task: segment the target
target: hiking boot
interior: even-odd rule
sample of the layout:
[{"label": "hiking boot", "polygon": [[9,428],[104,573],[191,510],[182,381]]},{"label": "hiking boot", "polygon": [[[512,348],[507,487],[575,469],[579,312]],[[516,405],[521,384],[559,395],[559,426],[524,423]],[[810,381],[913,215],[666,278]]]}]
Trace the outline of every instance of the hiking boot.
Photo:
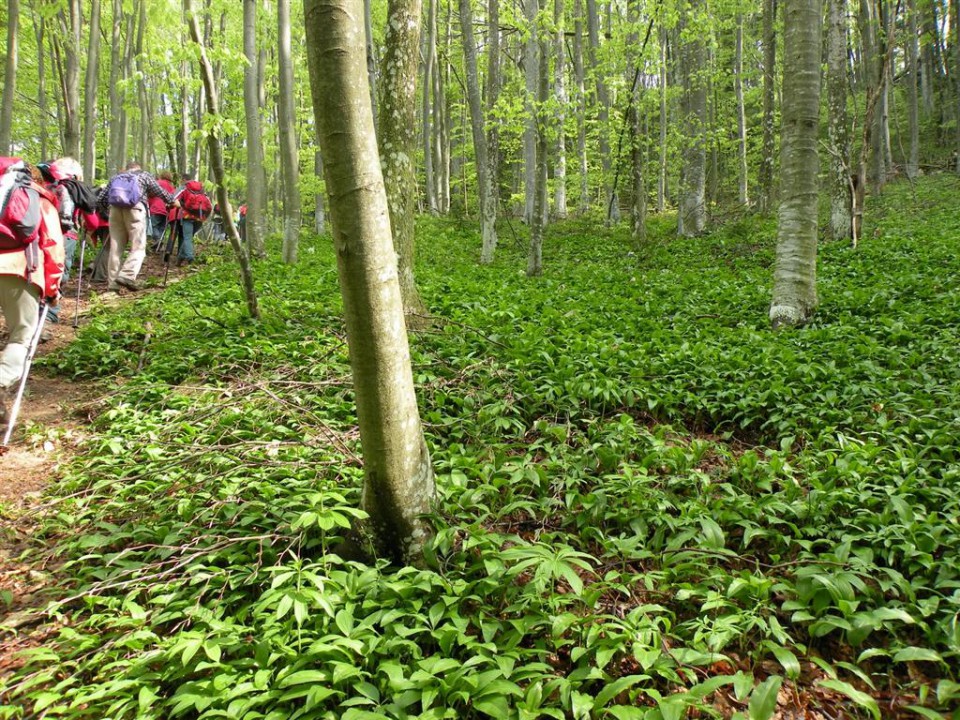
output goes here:
[{"label": "hiking boot", "polygon": [[39,339],[40,343],[46,343],[53,339],[54,336],[52,331],[48,329],[44,329],[41,333]]},{"label": "hiking boot", "polygon": [[135,280],[128,279],[122,278],[117,278],[116,282],[117,284],[135,292],[141,290],[142,288],[141,284]]}]

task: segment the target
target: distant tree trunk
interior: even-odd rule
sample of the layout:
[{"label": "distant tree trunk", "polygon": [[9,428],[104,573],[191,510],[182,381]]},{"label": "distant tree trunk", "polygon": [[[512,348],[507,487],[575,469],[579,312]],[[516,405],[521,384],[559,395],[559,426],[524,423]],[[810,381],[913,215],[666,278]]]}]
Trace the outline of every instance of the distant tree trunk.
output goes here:
[{"label": "distant tree trunk", "polygon": [[38,133],[40,144],[40,158],[49,158],[48,127],[48,104],[45,55],[46,37],[46,23],[42,13],[33,13],[33,20],[37,49],[38,101],[39,118],[38,127]]},{"label": "distant tree trunk", "polygon": [[852,238],[852,226],[851,159],[850,132],[847,108],[847,95],[849,83],[848,70],[848,51],[846,23],[846,0],[827,0],[827,90],[828,122],[831,208],[830,233],[833,240],[848,240]]},{"label": "distant tree trunk", "polygon": [[96,147],[97,101],[99,74],[101,6],[100,0],[92,0],[89,23],[89,37],[84,87],[83,163],[85,180],[93,184],[96,180]]},{"label": "distant tree trunk", "polygon": [[485,126],[483,116],[477,68],[476,48],[472,25],[473,18],[469,0],[459,0],[462,41],[465,60],[465,70],[467,94],[471,117],[471,127],[475,153],[480,205],[482,245],[480,263],[487,264],[492,263],[497,243],[496,222],[496,198],[492,187]]},{"label": "distant tree trunk", "polygon": [[283,261],[287,264],[295,264],[297,259],[301,221],[301,198],[299,186],[299,164],[296,133],[297,118],[294,106],[295,91],[291,53],[290,0],[277,0],[278,20],[279,99],[278,106],[280,146],[280,163],[283,179],[284,232],[282,250]]},{"label": "distant tree trunk", "polygon": [[577,89],[577,150],[579,165],[580,186],[579,211],[583,215],[589,210],[591,202],[589,187],[589,172],[586,136],[586,109],[587,105],[583,53],[583,15],[582,0],[575,0],[574,17],[574,51],[573,56],[574,72]]},{"label": "distant tree trunk", "polygon": [[[627,118],[631,164],[632,195],[631,212],[631,234],[634,242],[640,244],[646,240],[646,207],[647,203],[643,164],[644,160],[640,105],[641,101],[640,85],[636,80],[639,76],[639,68],[635,63],[642,63],[643,59],[628,51],[626,69],[626,82],[631,94],[629,99]],[[640,43],[636,26],[639,19],[638,0],[631,0],[627,6],[627,21],[630,28],[627,40],[627,48],[640,48]]]},{"label": "distant tree trunk", "polygon": [[9,155],[11,151],[11,146],[13,111],[15,97],[18,65],[18,37],[19,15],[19,0],[7,0],[7,37],[4,82],[2,97],[2,108],[0,108],[0,154]]},{"label": "distant tree trunk", "polygon": [[415,248],[415,223],[417,199],[417,183],[415,162],[417,147],[416,122],[416,81],[418,69],[420,37],[421,0],[389,0],[381,77],[384,91],[380,104],[379,142],[381,166],[386,189],[394,246],[397,256],[399,280],[405,315],[409,317],[425,314],[425,307],[417,288],[414,270]]},{"label": "distant tree trunk", "polygon": [[[325,202],[324,193],[318,191],[315,195],[315,210],[314,214],[315,228],[315,232],[319,235],[325,234],[326,228]],[[323,175],[323,168],[322,153],[317,149],[314,154],[314,170],[317,177],[322,179]]]},{"label": "distant tree trunk", "polygon": [[609,137],[609,97],[603,69],[599,63],[598,54],[600,45],[599,36],[599,17],[595,0],[586,0],[587,12],[589,63],[596,85],[597,109],[597,119],[599,127],[599,150],[601,159],[603,196],[605,200],[604,213],[608,224],[619,222],[620,218],[619,202],[612,181],[612,167]]},{"label": "distant tree trunk", "polygon": [[489,172],[488,184],[492,199],[494,217],[499,210],[500,201],[499,184],[501,159],[500,154],[500,123],[496,121],[495,114],[499,100],[502,80],[500,55],[501,51],[501,37],[499,13],[499,0],[488,0],[487,37],[486,112],[487,153]]},{"label": "distant tree trunk", "polygon": [[919,76],[918,27],[916,0],[907,0],[907,30],[905,42],[906,58],[906,80],[909,145],[908,156],[905,169],[906,174],[909,179],[915,179],[919,173],[919,100],[918,96]]},{"label": "distant tree trunk", "polygon": [[439,0],[427,0],[428,5],[427,16],[427,27],[424,37],[423,60],[422,111],[422,136],[424,163],[424,188],[427,211],[431,214],[437,214],[438,210],[436,187],[433,160],[433,138],[432,106],[431,101],[435,69],[436,45],[436,5]]},{"label": "distant tree trunk", "polygon": [[953,20],[953,28],[954,40],[953,44],[954,58],[954,66],[953,75],[956,91],[955,99],[956,115],[955,120],[956,142],[956,173],[960,175],[960,2],[954,0],[953,7],[955,12]]},{"label": "distant tree trunk", "polygon": [[431,510],[435,495],[434,476],[416,402],[404,316],[390,229],[386,195],[380,170],[364,63],[361,0],[304,0],[308,59],[314,108],[325,165],[325,171],[344,310],[364,464],[363,508],[368,514],[367,526],[377,554],[399,563],[418,563],[430,529],[422,517]]},{"label": "distant tree trunk", "polygon": [[537,174],[536,159],[537,132],[536,102],[539,72],[538,35],[537,20],[538,0],[523,0],[526,25],[526,40],[523,52],[523,68],[525,84],[524,107],[525,122],[523,136],[524,188],[524,221],[532,227],[534,207],[536,200],[536,178]]},{"label": "distant tree trunk", "polygon": [[566,87],[566,56],[564,44],[565,37],[564,0],[554,0],[554,13],[555,35],[554,48],[555,68],[554,73],[555,94],[557,101],[557,111],[554,125],[557,129],[556,155],[554,161],[554,214],[559,219],[567,218],[566,157],[565,124],[568,99]]},{"label": "distant tree trunk", "polygon": [[[217,133],[211,131],[206,134],[211,160],[211,168],[217,187],[217,199],[221,209],[226,231],[240,268],[242,285],[246,300],[248,313],[252,319],[257,320],[260,316],[254,281],[248,255],[240,240],[239,234],[233,220],[233,214],[225,181],[222,147]],[[184,10],[191,37],[199,48],[200,56],[201,76],[206,96],[206,111],[215,119],[219,119],[219,100],[217,96],[212,67],[208,59],[197,19],[192,7],[192,0],[184,0]]]},{"label": "distant tree trunk", "polygon": [[878,36],[880,20],[878,16],[874,0],[860,0],[859,24],[862,43],[862,54],[868,97],[876,95],[876,99],[870,119],[871,127],[870,135],[871,145],[867,175],[870,186],[876,190],[881,189],[885,182],[887,169],[885,165],[884,135],[885,115],[885,104],[881,95],[885,74]]},{"label": "distant tree trunk", "polygon": [[257,0],[244,0],[244,52],[247,62],[244,72],[244,100],[246,131],[246,242],[251,257],[261,258],[266,256],[264,220],[266,208],[266,186],[264,180],[264,163],[259,100],[259,60],[256,25],[257,13]]},{"label": "distant tree trunk", "polygon": [[761,213],[769,212],[772,208],[774,199],[775,110],[776,22],[777,0],[763,0],[763,97],[762,142],[761,159],[758,176],[758,208]]},{"label": "distant tree trunk", "polygon": [[661,19],[660,35],[660,65],[659,72],[660,84],[659,101],[660,105],[659,120],[660,142],[657,202],[657,212],[664,212],[666,204],[668,167],[667,144],[667,127],[669,121],[667,99],[667,56],[668,34]]},{"label": "distant tree trunk", "polygon": [[[547,198],[548,164],[547,160],[548,142],[547,103],[549,95],[549,59],[550,35],[542,28],[537,28],[538,69],[536,103],[536,169],[534,195],[534,205],[531,217],[531,236],[527,267],[527,276],[538,276],[542,274],[542,250],[547,214]],[[537,7],[537,11],[542,11],[543,7]],[[537,12],[534,12],[535,24]]]},{"label": "distant tree trunk", "polygon": [[820,0],[792,0],[785,5],[784,32],[783,119],[781,167],[782,182],[773,293],[769,316],[773,327],[802,325],[810,320],[818,303],[816,283],[818,177],[819,164],[817,142],[819,120],[821,37],[822,20]]},{"label": "distant tree trunk", "polygon": [[122,78],[122,42],[123,8],[122,0],[113,0],[111,17],[112,27],[110,46],[109,103],[110,111],[109,138],[109,145],[107,149],[109,161],[106,171],[108,177],[122,169],[124,158],[120,153],[122,141],[120,136],[123,129],[122,124],[122,98],[120,92],[120,82]]},{"label": "distant tree trunk", "polygon": [[81,26],[82,20],[80,0],[68,0],[66,11],[60,10],[59,17],[61,33],[64,39],[64,93],[63,97],[64,109],[64,154],[76,159],[80,154],[80,94],[79,96]]},{"label": "distant tree trunk", "polygon": [[703,0],[691,0],[684,8],[681,18],[681,39],[679,53],[681,72],[685,79],[682,103],[685,131],[681,186],[678,216],[678,233],[682,236],[697,236],[706,229],[706,165],[707,91],[703,70],[706,66],[706,49],[704,39],[698,31],[688,29],[691,24],[702,22]]},{"label": "distant tree trunk", "polygon": [[[189,91],[187,87],[187,81],[189,70],[189,65],[185,57],[181,63],[179,109],[178,146],[178,173],[185,173],[189,171],[190,155],[189,151],[190,131],[190,118]],[[186,44],[186,12],[184,8],[184,44]],[[185,9],[187,0],[184,0]]]},{"label": "distant tree trunk", "polygon": [[743,14],[738,14],[736,20],[734,71],[734,79],[737,121],[739,174],[739,202],[745,206],[749,204],[747,148],[747,131],[743,84]]},{"label": "distant tree trunk", "polygon": [[922,40],[920,44],[921,80],[921,94],[924,112],[928,116],[932,115],[935,110],[936,83],[935,79],[937,66],[935,60],[936,33],[935,10],[933,3],[924,1],[922,5],[923,11],[921,13],[922,19],[920,23]]}]

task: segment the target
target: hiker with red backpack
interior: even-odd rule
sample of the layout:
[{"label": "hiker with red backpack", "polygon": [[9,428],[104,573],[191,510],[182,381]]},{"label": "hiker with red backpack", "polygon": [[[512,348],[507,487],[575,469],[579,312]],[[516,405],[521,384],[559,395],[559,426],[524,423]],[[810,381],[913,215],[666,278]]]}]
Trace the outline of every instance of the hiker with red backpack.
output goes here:
[{"label": "hiker with red backpack", "polygon": [[[162,198],[152,196],[149,200],[150,224],[148,231],[148,235],[155,252],[158,251],[165,233],[168,220],[168,209]],[[172,196],[175,191],[172,181],[172,174],[168,171],[162,171],[157,176],[157,183]]]},{"label": "hiker with red backpack", "polygon": [[173,212],[174,220],[178,223],[177,232],[172,234],[168,242],[164,259],[165,263],[169,263],[173,249],[174,235],[179,239],[177,251],[177,265],[189,264],[193,262],[195,258],[193,239],[212,212],[212,203],[204,190],[201,182],[194,179],[190,173],[184,173],[182,177],[184,182],[183,186],[176,196],[180,204],[180,209]]},{"label": "hiker with red backpack", "polygon": [[[137,278],[146,254],[146,227],[148,212],[146,204],[148,197],[160,197],[167,206],[179,206],[177,200],[159,185],[154,176],[142,170],[138,162],[127,163],[125,170],[115,176],[103,187],[98,195],[98,203],[109,207],[110,242],[108,261],[108,292],[117,292],[120,286],[135,291],[142,289]],[[121,259],[129,241],[130,251],[121,268]]]},{"label": "hiker with red backpack", "polygon": [[[64,268],[64,241],[60,226],[55,197],[43,186],[41,174],[18,158],[0,157],[0,302],[8,333],[8,341],[0,358],[0,423],[8,424],[7,441],[22,393],[30,361],[36,349],[47,308],[59,304],[61,276]],[[8,403],[12,400],[12,406],[8,411]]]}]

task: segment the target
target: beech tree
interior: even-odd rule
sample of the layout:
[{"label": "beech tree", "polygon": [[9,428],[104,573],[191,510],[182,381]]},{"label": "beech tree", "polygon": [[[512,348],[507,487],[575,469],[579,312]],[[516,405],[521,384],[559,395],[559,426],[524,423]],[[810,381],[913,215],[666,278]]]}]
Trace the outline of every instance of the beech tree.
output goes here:
[{"label": "beech tree", "polygon": [[773,292],[769,316],[774,328],[804,324],[810,320],[818,303],[816,282],[818,179],[819,166],[818,135],[820,100],[820,69],[822,21],[820,0],[791,0],[784,9],[784,54],[781,168],[781,195]]},{"label": "beech tree", "polygon": [[293,71],[291,55],[290,0],[277,0],[278,20],[278,52],[279,74],[278,117],[280,144],[280,164],[282,175],[284,229],[282,251],[283,261],[288,264],[295,264],[297,259],[301,221],[301,199],[299,185],[299,164],[296,133],[296,120],[294,104],[294,94]]},{"label": "beech tree", "polygon": [[266,189],[262,140],[258,81],[259,75],[259,60],[256,25],[258,0],[244,0],[243,11],[243,39],[244,55],[247,61],[244,71],[243,87],[246,131],[246,197],[247,211],[245,223],[246,243],[250,254],[255,257],[265,256],[264,233],[264,215],[266,208]]},{"label": "beech tree", "polygon": [[377,553],[399,563],[417,562],[429,532],[422,516],[431,509],[435,494],[433,469],[423,434],[415,394],[386,194],[379,162],[365,63],[362,0],[304,0],[308,61],[314,110],[321,148],[345,319],[364,463],[362,506],[370,518],[365,525]]},{"label": "beech tree", "polygon": [[7,28],[6,53],[4,75],[4,85],[2,95],[2,107],[0,107],[0,153],[10,154],[14,102],[17,84],[18,53],[19,0],[7,0]]}]

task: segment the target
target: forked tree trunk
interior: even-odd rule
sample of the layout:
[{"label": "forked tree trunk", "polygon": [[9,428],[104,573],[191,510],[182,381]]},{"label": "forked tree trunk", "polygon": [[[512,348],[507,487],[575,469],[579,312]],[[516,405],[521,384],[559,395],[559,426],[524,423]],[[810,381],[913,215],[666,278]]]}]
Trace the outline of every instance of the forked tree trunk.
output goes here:
[{"label": "forked tree trunk", "polygon": [[290,0],[277,0],[278,22],[278,53],[279,87],[278,110],[280,149],[280,163],[283,180],[283,228],[282,259],[285,264],[295,264],[297,259],[301,221],[301,196],[299,186],[299,163],[296,139],[296,126],[297,120],[294,105],[295,92],[291,51]]},{"label": "forked tree trunk", "polygon": [[365,70],[362,0],[304,0],[307,49],[314,109],[323,157],[353,377],[364,464],[362,504],[369,517],[366,525],[377,554],[399,563],[418,562],[429,531],[423,516],[431,510],[435,496],[434,475],[423,433],[415,395],[407,336],[390,228],[386,196],[381,175]]},{"label": "forked tree trunk", "polygon": [[785,5],[784,32],[783,119],[781,165],[782,182],[773,293],[769,316],[773,327],[802,325],[810,320],[818,303],[816,281],[818,177],[819,165],[817,139],[819,121],[821,36],[822,21],[820,0],[791,0]]},{"label": "forked tree trunk", "polygon": [[469,0],[459,0],[463,48],[464,52],[467,93],[471,117],[471,127],[475,153],[480,205],[482,245],[480,263],[487,264],[492,262],[497,243],[496,222],[496,198],[492,188],[485,127],[483,117],[477,68],[476,50],[472,27],[472,12]]},{"label": "forked tree trunk", "polygon": [[246,131],[246,197],[247,211],[245,223],[247,246],[252,257],[261,258],[265,256],[265,237],[264,219],[266,208],[266,185],[264,181],[264,163],[260,116],[259,85],[259,58],[256,25],[258,0],[244,0],[244,52],[247,62],[244,72],[244,100]]},{"label": "forked tree trunk", "polygon": [[[248,255],[240,240],[239,233],[233,221],[233,214],[226,186],[222,147],[217,132],[212,131],[207,133],[212,172],[217,186],[217,199],[220,205],[226,232],[237,259],[241,274],[242,288],[246,299],[248,315],[256,321],[260,316],[255,286]],[[212,67],[208,59],[197,19],[192,7],[192,0],[184,0],[184,10],[190,34],[200,53],[201,76],[205,92],[207,112],[212,116],[216,124],[219,120],[219,101],[216,90]]]},{"label": "forked tree trunk", "polygon": [[425,307],[417,288],[414,271],[415,249],[415,221],[417,198],[417,185],[415,161],[417,148],[416,119],[416,83],[419,56],[421,0],[389,0],[382,70],[383,95],[380,104],[379,139],[380,159],[386,190],[404,310],[408,317],[424,315]]}]

